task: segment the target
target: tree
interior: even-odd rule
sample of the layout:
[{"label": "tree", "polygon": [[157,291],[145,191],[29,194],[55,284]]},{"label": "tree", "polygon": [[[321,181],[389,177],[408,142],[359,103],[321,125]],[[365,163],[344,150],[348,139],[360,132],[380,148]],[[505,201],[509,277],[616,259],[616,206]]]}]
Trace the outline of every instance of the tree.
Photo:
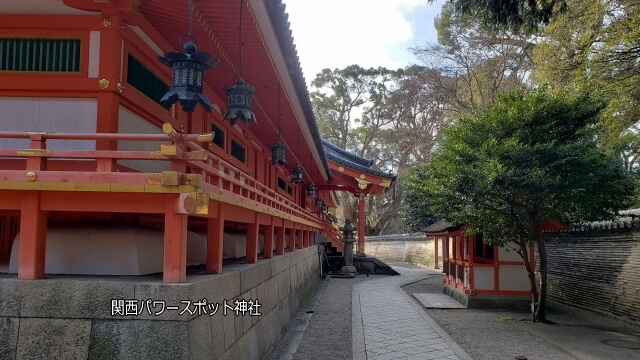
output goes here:
[{"label": "tree", "polygon": [[[567,9],[567,0],[448,0],[448,4],[458,13],[470,15],[479,19],[486,27],[507,29],[516,32],[532,33],[538,30],[540,27],[549,23],[553,17]],[[430,0],[431,3],[436,0]]]},{"label": "tree", "polygon": [[481,111],[488,105],[494,102],[500,92],[520,90],[527,88],[526,77],[530,67],[530,56],[533,45],[529,37],[515,34],[499,29],[494,30],[483,28],[477,19],[465,14],[457,13],[451,3],[444,5],[435,23],[438,34],[438,44],[429,44],[412,49],[413,54],[420,60],[423,69],[420,74],[422,83],[432,89],[438,96],[443,104],[443,115],[451,119]]},{"label": "tree", "polygon": [[[534,321],[546,321],[547,257],[545,247],[545,237],[555,235],[541,231],[544,222],[550,220],[565,222],[601,220],[612,217],[616,211],[627,206],[633,194],[634,183],[631,175],[623,170],[621,159],[601,143],[596,135],[602,104],[585,95],[572,98],[566,95],[553,96],[541,90],[531,94],[515,93],[505,96],[485,111],[474,116],[461,118],[456,124],[446,128],[430,163],[423,170],[427,178],[417,180],[416,186],[431,205],[431,211],[456,223],[465,224],[471,233],[482,232],[485,240],[502,246],[509,242],[517,243],[517,251],[524,261],[529,277],[534,307]],[[535,282],[534,265],[529,262],[528,241],[533,241],[537,246],[540,274],[539,283]]]},{"label": "tree", "polygon": [[640,120],[640,0],[566,0],[572,10],[559,16],[545,28],[540,39],[533,52],[532,79],[539,84],[549,84],[554,91],[587,91],[608,104],[604,113],[605,126],[603,134],[610,143],[628,147],[626,154],[638,154],[640,139],[636,131],[628,131],[632,126]]}]

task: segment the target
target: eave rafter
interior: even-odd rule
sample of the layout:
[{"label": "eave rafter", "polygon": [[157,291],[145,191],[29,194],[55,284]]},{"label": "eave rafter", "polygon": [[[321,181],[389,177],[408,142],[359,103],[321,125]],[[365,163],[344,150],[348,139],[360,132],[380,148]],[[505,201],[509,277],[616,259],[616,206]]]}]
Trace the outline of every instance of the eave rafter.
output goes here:
[{"label": "eave rafter", "polygon": [[368,174],[363,173],[345,166],[339,164],[333,161],[329,160],[329,165],[334,175],[333,184],[341,185],[346,189],[354,189],[352,190],[345,190],[353,193],[374,194],[379,194],[391,185],[392,179],[388,178],[384,178]]}]

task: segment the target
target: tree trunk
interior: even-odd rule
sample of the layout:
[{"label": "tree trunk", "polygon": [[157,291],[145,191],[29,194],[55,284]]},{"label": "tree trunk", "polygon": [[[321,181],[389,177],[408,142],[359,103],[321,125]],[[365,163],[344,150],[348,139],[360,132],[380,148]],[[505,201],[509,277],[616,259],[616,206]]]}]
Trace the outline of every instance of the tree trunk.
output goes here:
[{"label": "tree trunk", "polygon": [[538,306],[535,315],[535,320],[542,322],[547,322],[546,317],[546,304],[547,282],[547,261],[546,248],[543,240],[541,236],[535,240],[538,247],[538,254],[540,266],[540,275],[539,294]]},{"label": "tree trunk", "polygon": [[532,321],[535,322],[536,318],[535,316],[538,305],[538,294],[535,277],[535,273],[534,264],[531,264],[529,257],[528,244],[527,238],[521,237],[518,243],[520,250],[520,254],[524,262],[530,284],[530,288],[532,300],[533,309],[532,310]]}]

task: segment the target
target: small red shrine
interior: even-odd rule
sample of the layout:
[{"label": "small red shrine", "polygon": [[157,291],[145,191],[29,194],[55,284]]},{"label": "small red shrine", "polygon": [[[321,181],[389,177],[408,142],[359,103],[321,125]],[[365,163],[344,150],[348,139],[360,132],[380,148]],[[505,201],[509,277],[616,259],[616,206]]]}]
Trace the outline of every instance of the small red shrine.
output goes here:
[{"label": "small red shrine", "polygon": [[[449,223],[445,220],[440,220],[423,230],[428,238],[434,238],[435,260],[436,268],[440,268],[440,263],[445,276],[443,280],[445,287],[444,291],[467,307],[516,307],[528,309],[531,302],[530,284],[524,262],[512,247],[500,247],[484,243],[482,234],[470,235],[465,234],[466,229],[462,226],[457,226]],[[562,229],[562,225],[550,222],[544,226],[546,231]],[[535,264],[533,243],[531,243],[529,250],[531,264]]]}]

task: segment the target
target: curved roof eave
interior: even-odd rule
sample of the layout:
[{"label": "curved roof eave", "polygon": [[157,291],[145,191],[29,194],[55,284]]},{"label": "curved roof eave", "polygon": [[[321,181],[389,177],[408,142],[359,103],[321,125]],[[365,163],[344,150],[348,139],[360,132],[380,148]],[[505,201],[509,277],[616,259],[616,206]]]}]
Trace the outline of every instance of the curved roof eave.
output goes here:
[{"label": "curved roof eave", "polygon": [[331,143],[325,139],[322,139],[322,142],[325,147],[330,149],[344,158],[350,161],[361,165],[369,168],[373,165],[374,161],[373,159],[369,159],[359,156],[341,148],[338,146]]},{"label": "curved roof eave", "polygon": [[342,166],[347,167],[365,174],[393,180],[396,180],[396,175],[378,170],[372,169],[369,167],[353,161],[351,159],[355,157],[362,159],[369,160],[351,153],[336,146],[323,139],[323,143],[325,146],[325,150],[328,160],[332,161]]}]

